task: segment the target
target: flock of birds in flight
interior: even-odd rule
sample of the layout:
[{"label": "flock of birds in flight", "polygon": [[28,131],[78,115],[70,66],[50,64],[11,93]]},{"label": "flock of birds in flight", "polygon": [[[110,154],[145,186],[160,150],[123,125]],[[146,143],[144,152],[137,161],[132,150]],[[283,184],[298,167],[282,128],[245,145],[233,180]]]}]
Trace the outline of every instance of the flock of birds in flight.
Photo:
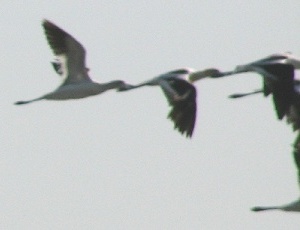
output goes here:
[{"label": "flock of birds in flight", "polygon": [[[121,80],[117,80],[106,83],[99,83],[92,80],[88,74],[89,70],[86,66],[85,61],[85,57],[86,53],[84,47],[71,35],[48,20],[44,20],[42,24],[49,45],[57,59],[52,64],[56,73],[64,79],[62,84],[55,90],[40,97],[26,101],[19,101],[14,104],[20,105],[42,100],[61,100],[78,99],[100,94],[111,89],[115,89],[118,91],[127,91],[146,86],[160,86],[167,99],[170,106],[171,110],[168,116],[174,123],[174,128],[187,137],[192,137],[195,124],[197,107],[196,104],[196,89],[193,83],[204,78],[217,78],[249,72],[254,72],[262,76],[263,80],[263,85],[262,89],[246,93],[233,94],[228,97],[233,98],[241,98],[247,96],[261,93],[265,96],[272,95],[274,106],[278,119],[282,120],[285,116],[288,123],[292,125],[293,129],[299,132],[293,147],[293,156],[297,168],[298,182],[300,185],[300,81],[293,78],[296,69],[300,69],[300,59],[295,57],[290,53],[274,54],[260,60],[244,65],[238,65],[233,71],[223,72],[213,68],[197,71],[190,68],[182,68],[165,73],[137,85],[128,84]],[[300,199],[286,205],[267,207],[255,207],[251,209],[254,211],[273,210],[293,211],[300,212]]]}]

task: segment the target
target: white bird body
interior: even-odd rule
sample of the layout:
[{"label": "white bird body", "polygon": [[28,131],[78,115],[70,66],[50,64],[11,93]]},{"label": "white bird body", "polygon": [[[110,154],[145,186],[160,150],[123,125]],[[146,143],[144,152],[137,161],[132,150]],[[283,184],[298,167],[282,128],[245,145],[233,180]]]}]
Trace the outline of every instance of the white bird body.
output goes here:
[{"label": "white bird body", "polygon": [[63,77],[64,81],[57,89],[38,98],[26,101],[19,101],[14,104],[18,105],[45,99],[48,100],[60,100],[79,99],[97,95],[111,89],[122,87],[126,85],[123,81],[119,80],[101,84],[94,81],[88,76],[88,69],[85,65],[85,49],[78,41],[69,34],[48,20],[44,20],[43,25],[48,42],[50,46],[57,58],[56,62],[52,62],[54,68],[57,73]]},{"label": "white bird body", "polygon": [[[49,93],[44,96],[44,99],[51,100],[61,100],[76,99],[85,98],[91,96],[97,95],[106,91],[106,90],[115,88],[114,85],[107,83],[109,84],[102,84],[94,82],[90,82],[86,81],[88,82],[75,83],[62,86],[58,88],[54,91]],[[112,85],[112,87],[109,86]]]}]

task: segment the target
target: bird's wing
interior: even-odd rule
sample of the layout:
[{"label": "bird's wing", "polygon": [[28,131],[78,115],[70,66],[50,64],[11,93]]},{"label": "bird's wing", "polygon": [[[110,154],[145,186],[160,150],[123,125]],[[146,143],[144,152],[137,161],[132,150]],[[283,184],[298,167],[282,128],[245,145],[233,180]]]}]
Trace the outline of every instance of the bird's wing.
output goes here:
[{"label": "bird's wing", "polygon": [[294,100],[294,102],[290,107],[287,114],[286,115],[287,119],[287,123],[292,125],[293,130],[295,131],[300,129],[300,100],[299,95],[296,100],[298,101],[296,103]]},{"label": "bird's wing", "polygon": [[161,79],[160,81],[159,79],[159,84],[169,103],[169,105],[172,105],[176,99],[180,97],[180,95],[173,87],[173,79],[172,81],[168,80]]},{"label": "bird's wing", "polygon": [[288,58],[287,54],[283,53],[279,53],[277,54],[272,54],[266,57],[250,63],[250,65],[255,65],[266,64],[270,63],[269,64],[281,63],[285,63],[286,59]]},{"label": "bird's wing", "polygon": [[267,96],[272,93],[273,95],[273,99],[276,112],[279,119],[282,119],[287,113],[292,103],[294,92],[294,82],[293,84],[294,76],[294,66],[290,64],[286,64],[275,62],[274,63],[268,62],[260,62],[262,63],[242,65],[236,67],[235,73],[255,72],[263,76],[263,92],[265,96]]},{"label": "bird's wing", "polygon": [[300,129],[300,81],[298,80],[294,80],[294,97],[292,105],[291,105],[287,114],[287,122],[288,124],[292,124],[293,130],[295,131]]},{"label": "bird's wing", "polygon": [[289,109],[292,104],[294,95],[294,66],[287,64],[275,63],[277,64],[265,64],[260,67],[269,74],[273,75],[277,80],[274,80],[268,77],[264,77],[264,94],[267,95],[272,92],[275,109],[278,117],[280,120],[287,114]]},{"label": "bird's wing", "polygon": [[196,116],[196,88],[185,80],[178,78],[173,78],[175,79],[163,80],[159,83],[172,108],[168,116],[174,123],[174,128],[179,130],[180,133],[184,134],[188,137],[192,136],[195,124]]},{"label": "bird's wing", "polygon": [[297,168],[298,183],[300,187],[300,133],[298,133],[298,135],[295,141],[294,145],[293,156],[295,164]]},{"label": "bird's wing", "polygon": [[238,65],[234,71],[233,71],[235,74],[251,72],[255,72],[263,76],[263,89],[262,89],[264,96],[268,96],[272,91],[272,87],[273,83],[274,82],[278,81],[278,78],[264,69],[264,66],[270,65],[270,63],[258,63],[261,65],[255,64],[250,64],[242,65]]},{"label": "bird's wing", "polygon": [[69,34],[48,20],[44,20],[42,25],[43,25],[46,37],[49,44],[51,48],[55,55],[59,57],[61,56],[65,57],[66,61],[67,77],[64,84],[74,83],[82,81],[91,81],[87,73],[87,69],[85,65],[85,50],[83,46],[74,38]]}]

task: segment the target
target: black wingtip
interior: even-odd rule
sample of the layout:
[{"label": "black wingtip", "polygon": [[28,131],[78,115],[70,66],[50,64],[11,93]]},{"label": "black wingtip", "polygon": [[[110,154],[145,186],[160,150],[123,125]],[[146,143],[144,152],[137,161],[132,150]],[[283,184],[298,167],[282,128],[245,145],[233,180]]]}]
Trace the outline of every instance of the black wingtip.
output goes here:
[{"label": "black wingtip", "polygon": [[49,20],[45,18],[42,20],[42,24],[44,25],[45,24],[49,24],[53,25],[54,23]]},{"label": "black wingtip", "polygon": [[173,107],[173,108],[170,112],[167,118],[173,121],[174,125],[174,129],[179,131],[181,134],[182,135],[189,139],[191,139],[193,134],[193,132],[195,125],[196,111],[195,107],[189,108],[191,107],[181,108]]},{"label": "black wingtip", "polygon": [[53,23],[47,19],[44,18],[42,21],[42,24],[44,27],[48,25],[53,25]]}]

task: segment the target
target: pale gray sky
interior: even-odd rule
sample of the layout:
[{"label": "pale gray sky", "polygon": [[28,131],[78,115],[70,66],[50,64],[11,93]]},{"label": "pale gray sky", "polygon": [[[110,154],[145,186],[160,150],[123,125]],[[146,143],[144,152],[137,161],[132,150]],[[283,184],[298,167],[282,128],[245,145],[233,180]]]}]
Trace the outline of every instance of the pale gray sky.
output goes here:
[{"label": "pale gray sky", "polygon": [[246,91],[261,87],[261,78],[255,74],[242,74],[227,79],[198,81],[198,114],[194,136],[190,141],[173,130],[173,125],[166,117],[169,111],[167,101],[158,87],[141,89],[124,93],[109,92],[102,95],[76,101],[58,102],[43,101],[19,107],[13,105],[14,101],[34,98],[52,90],[61,83],[50,65],[53,56],[44,36],[41,24],[43,18],[49,19],[78,39],[87,49],[87,65],[91,68],[90,75],[96,80],[104,82],[116,79],[123,79],[131,83],[136,83],[173,69],[186,66],[198,69],[217,67],[223,70],[231,70],[235,65],[246,63],[273,53],[291,51],[296,55],[300,55],[300,4],[299,0],[281,1],[277,0],[227,1],[137,1],[42,1],[29,1],[25,3],[3,0],[1,4],[1,95],[1,124],[0,229],[229,229],[299,229],[299,214],[278,212],[252,213],[249,208],[255,205],[272,205],[290,202],[299,197],[295,168],[291,156],[291,148],[295,135],[285,123],[277,121],[270,99],[255,96],[236,101],[232,101],[226,98],[228,94]]}]

